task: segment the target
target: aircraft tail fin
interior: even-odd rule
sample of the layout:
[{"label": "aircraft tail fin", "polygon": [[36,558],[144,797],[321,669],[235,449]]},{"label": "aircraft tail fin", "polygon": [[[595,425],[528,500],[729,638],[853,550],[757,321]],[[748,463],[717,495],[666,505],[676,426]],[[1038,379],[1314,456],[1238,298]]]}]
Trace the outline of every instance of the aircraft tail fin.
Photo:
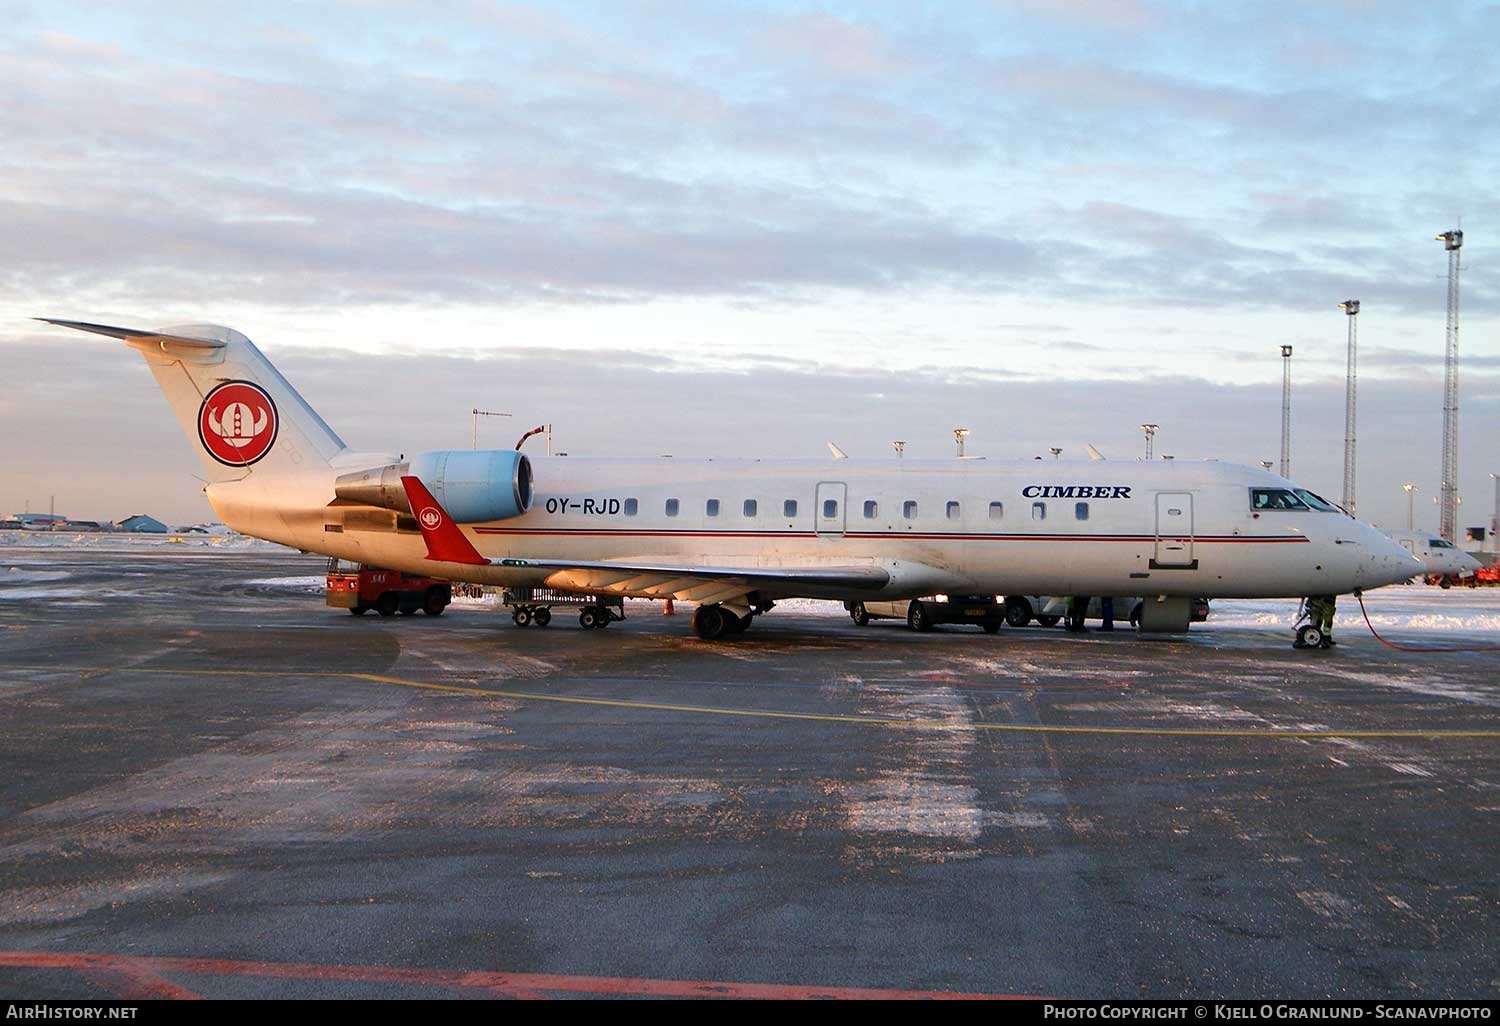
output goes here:
[{"label": "aircraft tail fin", "polygon": [[344,443],[249,340],[237,330],[215,325],[182,325],[158,330],[126,328],[85,322],[37,318],[59,326],[121,339],[142,354],[203,466],[210,482],[235,480],[262,473],[292,473],[329,466],[334,457],[346,448]]}]

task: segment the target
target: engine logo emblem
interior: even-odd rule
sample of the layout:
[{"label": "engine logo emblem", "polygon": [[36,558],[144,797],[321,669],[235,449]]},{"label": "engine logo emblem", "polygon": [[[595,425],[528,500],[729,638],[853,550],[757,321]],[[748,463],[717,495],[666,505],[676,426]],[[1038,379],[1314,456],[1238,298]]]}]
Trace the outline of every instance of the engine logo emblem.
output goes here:
[{"label": "engine logo emblem", "polygon": [[202,446],[216,461],[228,466],[248,466],[263,458],[273,446],[279,429],[279,419],[275,405],[269,394],[258,385],[247,381],[230,381],[217,386],[205,397],[200,408],[198,430]]}]

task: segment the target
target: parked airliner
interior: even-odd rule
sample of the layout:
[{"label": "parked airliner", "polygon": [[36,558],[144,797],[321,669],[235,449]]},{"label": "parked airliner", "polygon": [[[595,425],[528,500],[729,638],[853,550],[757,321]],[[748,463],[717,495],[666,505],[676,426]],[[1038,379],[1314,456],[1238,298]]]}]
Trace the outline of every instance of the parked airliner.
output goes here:
[{"label": "parked airliner", "polygon": [[1432,533],[1412,531],[1386,530],[1384,533],[1414,555],[1423,564],[1420,571],[1423,575],[1469,577],[1484,566],[1481,562],[1453,544]]},{"label": "parked airliner", "polygon": [[1140,625],[1146,631],[1186,631],[1194,597],[1296,597],[1341,593],[1402,581],[1422,571],[1417,559],[1390,539],[1292,482],[1260,469],[1210,461],[805,461],[531,458],[514,450],[425,452],[413,456],[351,451],[242,333],[220,326],[194,325],[148,330],[49,319],[49,323],[119,338],[143,355],[207,472],[206,496],[225,524],[245,534],[352,561],[462,581],[696,602],[692,629],[705,640],[739,632],[781,597],[869,600],[948,594],[1127,594],[1147,596]]}]

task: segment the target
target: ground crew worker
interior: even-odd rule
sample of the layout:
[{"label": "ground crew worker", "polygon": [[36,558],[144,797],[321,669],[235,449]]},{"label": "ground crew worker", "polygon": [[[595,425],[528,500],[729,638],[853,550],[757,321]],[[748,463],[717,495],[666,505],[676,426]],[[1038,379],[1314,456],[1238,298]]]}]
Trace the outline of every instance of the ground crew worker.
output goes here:
[{"label": "ground crew worker", "polygon": [[1099,630],[1104,631],[1113,631],[1113,600],[1111,596],[1106,596],[1101,598],[1101,612],[1102,622]]},{"label": "ground crew worker", "polygon": [[1089,596],[1068,596],[1066,610],[1066,630],[1073,632],[1081,632],[1086,630],[1085,620],[1089,602]]},{"label": "ground crew worker", "polygon": [[1330,595],[1312,597],[1308,600],[1307,609],[1310,622],[1320,630],[1323,636],[1323,646],[1329,647],[1335,644],[1332,635],[1333,623],[1336,610],[1336,596]]}]

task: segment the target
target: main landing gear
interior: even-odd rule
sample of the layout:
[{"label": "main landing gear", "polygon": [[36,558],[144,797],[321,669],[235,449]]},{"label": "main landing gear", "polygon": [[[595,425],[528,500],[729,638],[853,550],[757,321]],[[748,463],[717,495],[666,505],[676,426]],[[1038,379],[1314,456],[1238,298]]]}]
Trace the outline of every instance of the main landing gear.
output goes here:
[{"label": "main landing gear", "polygon": [[704,640],[715,640],[742,633],[750,627],[754,616],[767,611],[773,607],[773,603],[756,601],[754,606],[732,606],[721,604],[707,604],[698,606],[691,616],[691,627],[697,637]]}]

